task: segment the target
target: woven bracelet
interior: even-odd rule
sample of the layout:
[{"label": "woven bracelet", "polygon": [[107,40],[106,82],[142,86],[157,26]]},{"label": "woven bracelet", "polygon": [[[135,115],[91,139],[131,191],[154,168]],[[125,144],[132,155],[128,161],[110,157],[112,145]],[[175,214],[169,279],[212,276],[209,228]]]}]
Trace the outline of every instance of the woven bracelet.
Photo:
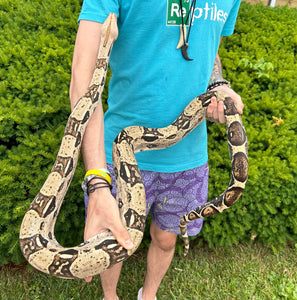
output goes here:
[{"label": "woven bracelet", "polygon": [[81,185],[83,191],[87,193],[88,193],[88,188],[90,184],[90,181],[93,179],[99,179],[104,181],[103,183],[110,188],[111,191],[112,187],[112,186],[110,181],[100,176],[94,175],[88,175],[83,181]]},{"label": "woven bracelet", "polygon": [[112,189],[112,186],[106,182],[96,182],[98,183],[91,184],[89,183],[87,187],[87,194],[93,193],[96,189],[104,188],[106,187]]}]

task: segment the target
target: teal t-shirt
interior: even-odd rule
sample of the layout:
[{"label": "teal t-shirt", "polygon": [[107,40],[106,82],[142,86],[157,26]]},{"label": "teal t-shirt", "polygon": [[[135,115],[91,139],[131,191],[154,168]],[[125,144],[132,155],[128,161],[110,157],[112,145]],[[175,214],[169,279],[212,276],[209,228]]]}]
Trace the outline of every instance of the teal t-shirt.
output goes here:
[{"label": "teal t-shirt", "polygon": [[[108,110],[105,114],[105,141],[107,162],[112,164],[112,146],[114,139],[121,130],[127,126],[136,125],[157,128],[168,126],[176,119],[190,101],[197,96],[205,92],[209,81],[218,49],[220,37],[232,34],[241,0],[228,0],[196,1],[189,41],[188,55],[194,61],[187,61],[182,57],[180,49],[176,49],[180,34],[179,24],[181,20],[179,5],[180,0],[84,0],[79,20],[89,20],[103,23],[110,12],[114,12],[118,17],[119,36],[113,47],[110,59],[110,67],[113,74],[109,84]],[[207,139],[206,122],[204,121],[179,143],[166,149],[141,152],[136,155],[137,161],[140,169],[161,172],[175,172],[189,169],[200,166],[207,161]],[[190,0],[182,0],[184,9],[190,8]]]}]

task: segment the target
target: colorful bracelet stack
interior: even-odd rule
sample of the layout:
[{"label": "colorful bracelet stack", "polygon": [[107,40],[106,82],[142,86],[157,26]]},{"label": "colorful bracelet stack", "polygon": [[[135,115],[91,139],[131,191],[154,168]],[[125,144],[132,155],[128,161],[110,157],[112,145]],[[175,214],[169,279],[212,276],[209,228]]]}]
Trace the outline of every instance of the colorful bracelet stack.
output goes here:
[{"label": "colorful bracelet stack", "polygon": [[[81,186],[82,186],[82,190],[88,194],[93,193],[96,189],[108,187],[111,191],[112,187],[111,182],[111,176],[108,170],[106,169],[93,169],[86,172],[84,179]],[[95,184],[91,184],[90,181],[94,179],[100,179],[104,181],[96,182]]]},{"label": "colorful bracelet stack", "polygon": [[229,87],[230,89],[231,85],[230,82],[226,80],[221,80],[223,81],[217,81],[209,84],[207,90],[208,92],[215,88],[219,86],[225,85]]}]

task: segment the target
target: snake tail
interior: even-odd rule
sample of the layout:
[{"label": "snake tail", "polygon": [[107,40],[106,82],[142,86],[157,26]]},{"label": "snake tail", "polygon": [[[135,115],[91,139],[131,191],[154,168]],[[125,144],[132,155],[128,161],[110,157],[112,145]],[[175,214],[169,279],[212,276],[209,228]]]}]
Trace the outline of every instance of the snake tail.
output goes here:
[{"label": "snake tail", "polygon": [[[191,211],[182,217],[180,223],[180,229],[182,237],[184,241],[184,256],[186,256],[189,250],[189,242],[187,232],[187,223],[198,218],[208,217],[220,213],[229,208],[239,199],[245,187],[248,176],[248,160],[247,137],[245,128],[233,102],[229,96],[222,100],[224,103],[224,111],[226,119],[227,135],[228,146],[232,167],[232,173],[230,182],[226,190],[216,198],[197,208]],[[209,100],[203,104],[208,106]],[[222,99],[218,99],[219,102]]]}]

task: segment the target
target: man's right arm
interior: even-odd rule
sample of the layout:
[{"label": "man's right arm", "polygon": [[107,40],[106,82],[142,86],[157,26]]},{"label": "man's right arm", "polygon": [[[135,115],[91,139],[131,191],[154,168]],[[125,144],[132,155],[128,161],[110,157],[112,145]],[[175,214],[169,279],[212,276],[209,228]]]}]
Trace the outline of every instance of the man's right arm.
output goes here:
[{"label": "man's right arm", "polygon": [[[72,73],[70,85],[70,95],[71,107],[72,109],[80,98],[86,91],[90,83],[96,62],[100,42],[100,38],[102,23],[81,20],[79,26],[76,39],[73,57],[72,68]],[[103,116],[102,106],[100,102],[98,107],[92,116],[85,132],[82,147],[82,153],[86,170],[104,168],[106,168],[105,155],[104,149]]]},{"label": "man's right arm", "polygon": [[[73,56],[72,71],[70,86],[70,100],[72,109],[80,98],[86,91],[90,83],[95,66],[100,42],[102,24],[96,22],[81,20],[78,29]],[[95,191],[89,195],[89,202],[84,238],[86,240],[104,230],[110,229],[120,244],[127,249],[133,248],[128,234],[121,221],[117,204],[110,192],[109,188],[95,189]],[[104,145],[104,128],[102,104],[100,103],[90,119],[83,138],[82,149],[82,154],[85,167],[85,170],[106,168],[106,163]],[[97,179],[93,179],[92,183]]]}]

